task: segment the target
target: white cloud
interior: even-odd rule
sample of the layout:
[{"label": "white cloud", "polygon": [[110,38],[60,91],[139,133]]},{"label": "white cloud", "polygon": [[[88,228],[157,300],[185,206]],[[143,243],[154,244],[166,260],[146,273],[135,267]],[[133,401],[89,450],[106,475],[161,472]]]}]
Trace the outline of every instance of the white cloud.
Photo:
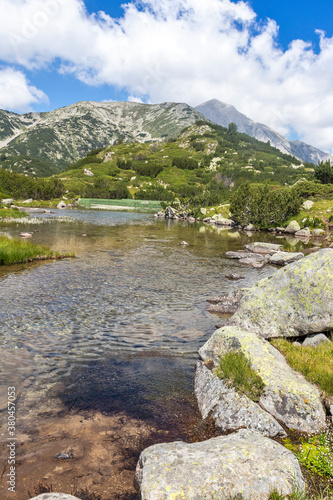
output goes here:
[{"label": "white cloud", "polygon": [[128,102],[143,103],[143,100],[140,98],[130,95],[128,98]]},{"label": "white cloud", "polygon": [[43,102],[47,102],[47,96],[42,91],[31,85],[29,83],[23,73],[12,68],[7,67],[7,68],[0,69],[0,109],[15,109],[19,111],[26,111],[31,110],[31,104]]},{"label": "white cloud", "polygon": [[45,68],[52,63],[63,73],[70,73],[89,85],[108,84],[127,89],[130,96],[155,102],[168,101],[180,101],[195,105],[212,98],[217,98],[233,105],[255,120],[263,122],[284,134],[293,128],[304,141],[330,151],[333,146],[333,40],[319,30],[320,51],[317,55],[310,45],[301,40],[295,40],[285,52],[277,45],[278,27],[272,19],[263,25],[258,25],[255,13],[247,2],[224,0],[152,0],[125,4],[123,17],[116,20],[102,12],[92,15],[88,14],[82,0],[0,0],[0,60],[26,68]]}]

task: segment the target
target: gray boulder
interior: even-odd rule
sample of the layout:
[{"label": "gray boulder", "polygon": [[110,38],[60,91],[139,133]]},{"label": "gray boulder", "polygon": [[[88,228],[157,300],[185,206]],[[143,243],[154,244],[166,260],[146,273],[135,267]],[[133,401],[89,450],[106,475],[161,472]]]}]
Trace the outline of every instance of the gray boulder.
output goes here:
[{"label": "gray boulder", "polygon": [[326,331],[333,328],[333,249],[323,249],[283,268],[267,278],[261,280],[244,295],[236,312],[231,320],[232,324],[238,325],[242,328],[252,331],[265,338],[280,337],[294,337]]},{"label": "gray boulder", "polygon": [[246,258],[252,255],[252,253],[244,250],[245,251],[229,251],[225,253],[226,257],[232,259],[239,259]]},{"label": "gray boulder", "polygon": [[260,401],[260,406],[289,428],[308,433],[322,432],[325,428],[325,414],[318,389],[312,385],[299,373],[291,369],[283,355],[268,342],[258,337],[255,333],[231,326],[226,326],[214,332],[212,336],[199,350],[200,357],[204,360],[212,360],[216,365],[223,355],[231,351],[242,352],[249,361],[252,368],[259,374],[265,385]]},{"label": "gray boulder", "polygon": [[311,236],[318,237],[322,237],[326,235],[324,234],[326,234],[324,229],[316,228],[311,231]]},{"label": "gray boulder", "polygon": [[318,334],[312,335],[305,339],[302,345],[306,347],[310,346],[312,347],[316,347],[321,344],[323,343],[330,342],[326,335],[325,335],[322,333]]},{"label": "gray boulder", "polygon": [[304,254],[301,252],[296,253],[290,252],[278,252],[274,254],[269,258],[269,264],[275,265],[284,266],[297,261],[303,258]]},{"label": "gray boulder", "polygon": [[297,221],[293,220],[288,225],[284,230],[284,232],[293,234],[300,230],[300,226]]},{"label": "gray boulder", "polygon": [[62,201],[60,201],[57,206],[58,209],[62,209],[66,208],[66,203]]},{"label": "gray boulder", "polygon": [[243,228],[245,230],[243,231],[255,232],[256,230],[257,229],[253,226],[255,225],[249,224]]},{"label": "gray boulder", "polygon": [[153,445],[142,452],[137,465],[135,480],[136,487],[140,490],[142,500],[205,500],[233,498],[238,495],[246,500],[268,500],[271,491],[275,489],[285,496],[296,490],[304,491],[305,485],[304,480],[296,457],[288,450],[281,445],[255,432],[242,429],[236,433],[211,439],[207,441],[191,444],[180,442]]},{"label": "gray boulder", "polygon": [[306,210],[310,210],[314,204],[314,202],[310,200],[307,200],[303,203],[302,208]]},{"label": "gray boulder", "polygon": [[167,208],[166,206],[165,213],[165,218],[168,218],[173,219],[176,215],[176,210],[169,206]]},{"label": "gray boulder", "polygon": [[213,418],[217,426],[223,431],[233,431],[245,428],[257,431],[266,436],[273,437],[286,435],[285,431],[277,421],[257,404],[246,396],[238,394],[235,390],[227,385],[224,381],[219,378],[202,362],[198,362],[195,377],[195,394],[197,399],[200,412],[204,420],[209,416]]},{"label": "gray boulder", "polygon": [[80,500],[78,498],[68,494],[62,493],[46,493],[39,495],[30,499],[31,500]]},{"label": "gray boulder", "polygon": [[279,251],[282,245],[263,242],[256,242],[245,245],[246,249],[251,252],[261,254],[271,254]]}]

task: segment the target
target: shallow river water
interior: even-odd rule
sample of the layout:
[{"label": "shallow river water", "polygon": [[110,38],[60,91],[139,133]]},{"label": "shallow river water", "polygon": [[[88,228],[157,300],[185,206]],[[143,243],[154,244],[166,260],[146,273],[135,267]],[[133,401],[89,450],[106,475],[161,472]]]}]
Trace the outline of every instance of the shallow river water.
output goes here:
[{"label": "shallow river water", "polygon": [[[212,334],[220,318],[205,311],[208,298],[239,287],[248,287],[275,271],[270,265],[260,270],[244,266],[225,258],[225,251],[239,249],[257,237],[195,223],[155,220],[151,214],[74,210],[67,210],[51,215],[39,215],[35,223],[1,225],[0,232],[16,236],[22,231],[35,231],[31,240],[59,251],[75,251],[76,258],[2,268],[0,272],[0,345],[1,350],[0,393],[2,455],[0,499],[25,500],[42,491],[62,491],[93,499],[136,499],[133,483],[135,461],[144,447],[155,442],[178,439],[193,441],[207,438],[217,432],[209,422],[203,423],[197,410],[193,394],[193,378],[198,349]],[[5,442],[8,438],[6,404],[7,386],[16,387],[16,493],[8,493],[6,482],[7,466]],[[246,278],[236,283],[227,280],[224,275],[231,272],[242,274]],[[261,240],[276,241],[270,235],[260,235]],[[67,453],[68,459],[54,458],[58,453]],[[190,245],[180,246],[183,239]]]}]

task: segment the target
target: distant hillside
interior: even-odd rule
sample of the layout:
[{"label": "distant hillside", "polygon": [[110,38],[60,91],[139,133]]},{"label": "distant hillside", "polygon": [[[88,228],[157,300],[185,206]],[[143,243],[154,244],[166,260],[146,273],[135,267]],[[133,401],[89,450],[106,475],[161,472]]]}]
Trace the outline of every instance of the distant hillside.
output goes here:
[{"label": "distant hillside", "polygon": [[166,103],[153,105],[124,102],[108,102],[104,103],[83,101],[54,111],[43,113],[30,113],[21,115],[0,109],[0,167],[8,170],[40,176],[47,176],[62,170],[65,166],[78,160],[86,155],[91,149],[108,146],[115,143],[121,136],[125,142],[132,141],[144,142],[177,137],[183,128],[193,124],[196,120],[204,118],[200,113],[186,104]]},{"label": "distant hillside", "polygon": [[94,198],[132,198],[144,200],[157,200],[169,202],[178,199],[189,199],[197,206],[208,206],[227,201],[233,189],[245,181],[256,183],[268,182],[275,185],[293,184],[298,180],[305,177],[311,180],[314,176],[313,169],[301,166],[299,160],[249,136],[203,121],[200,121],[184,130],[178,139],[155,143],[125,143],[94,151],[52,178],[60,180],[68,192],[68,199],[77,197]]},{"label": "distant hillside", "polygon": [[234,122],[237,126],[239,131],[247,134],[252,137],[264,142],[270,141],[270,144],[284,153],[290,154],[306,162],[317,164],[321,161],[329,159],[333,162],[333,156],[318,149],[312,146],[299,141],[290,141],[285,137],[271,129],[267,126],[263,124],[255,122],[240,112],[233,106],[222,102],[216,99],[212,99],[194,108],[201,113],[209,120],[224,127],[228,127],[230,122]]}]

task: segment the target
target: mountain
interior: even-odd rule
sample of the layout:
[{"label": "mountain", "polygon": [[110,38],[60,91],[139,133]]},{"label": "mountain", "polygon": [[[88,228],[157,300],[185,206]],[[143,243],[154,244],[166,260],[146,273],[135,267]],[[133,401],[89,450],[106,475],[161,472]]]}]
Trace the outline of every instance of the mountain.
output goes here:
[{"label": "mountain", "polygon": [[284,153],[293,155],[303,161],[316,164],[320,161],[324,161],[328,159],[333,162],[333,156],[318,149],[312,146],[299,141],[291,141],[282,135],[265,125],[252,120],[240,112],[233,106],[222,102],[216,99],[212,99],[194,108],[206,117],[206,118],[215,123],[224,127],[228,127],[229,123],[233,122],[237,125],[238,131],[244,133],[261,141],[265,142],[270,141],[270,144]]},{"label": "mountain", "polygon": [[51,175],[62,170],[66,166],[82,158],[91,150],[113,144],[121,137],[126,141],[136,141],[143,142],[177,137],[184,128],[191,125],[197,120],[205,119],[200,113],[186,104],[178,103],[147,104],[124,102],[91,102],[84,101],[49,112],[41,113],[30,113],[21,115],[0,109],[0,166],[5,169],[23,173],[39,175]]}]

